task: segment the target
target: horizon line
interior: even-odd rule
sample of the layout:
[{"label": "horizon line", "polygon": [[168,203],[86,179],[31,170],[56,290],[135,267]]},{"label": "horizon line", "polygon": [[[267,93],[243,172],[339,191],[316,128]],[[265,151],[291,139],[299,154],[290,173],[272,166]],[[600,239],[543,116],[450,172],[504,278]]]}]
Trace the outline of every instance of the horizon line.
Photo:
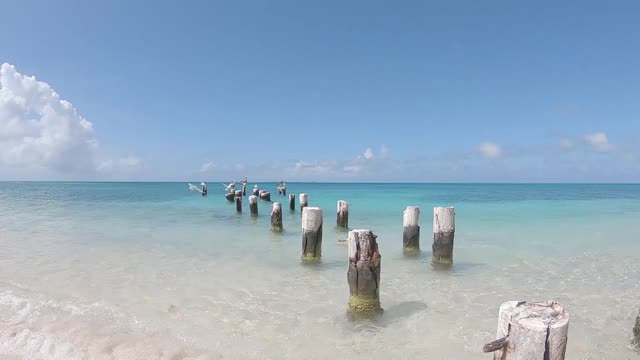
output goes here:
[{"label": "horizon line", "polygon": [[[492,185],[497,185],[501,184],[506,185],[512,184],[533,185],[541,185],[545,184],[552,185],[640,185],[640,182],[525,182],[452,182],[443,181],[427,182],[408,182],[386,181],[287,181],[284,183],[299,184],[307,184],[311,183],[324,184],[404,184],[449,185],[476,185],[481,184]],[[160,183],[189,183],[193,182],[220,183],[229,183],[229,181],[219,180],[212,180],[204,181],[200,180],[166,181],[125,180],[0,180],[0,183]],[[280,183],[276,180],[257,180],[249,183],[253,184],[260,183]]]}]

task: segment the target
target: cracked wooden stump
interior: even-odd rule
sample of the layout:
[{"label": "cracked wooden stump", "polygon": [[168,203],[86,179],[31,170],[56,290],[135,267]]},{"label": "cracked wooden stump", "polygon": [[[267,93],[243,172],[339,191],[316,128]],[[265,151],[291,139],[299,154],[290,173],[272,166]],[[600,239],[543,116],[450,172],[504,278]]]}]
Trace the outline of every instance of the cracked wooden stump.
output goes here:
[{"label": "cracked wooden stump", "polygon": [[343,229],[347,229],[348,227],[348,220],[349,204],[348,202],[343,200],[339,200],[337,203],[337,227]]},{"label": "cracked wooden stump", "polygon": [[251,195],[248,200],[249,204],[250,210],[251,215],[256,216],[258,215],[258,205],[257,196],[253,195]]},{"label": "cracked wooden stump", "polygon": [[432,248],[433,258],[433,262],[437,264],[452,264],[453,260],[453,252],[455,228],[455,208],[451,207],[434,207],[433,211],[434,215],[433,222],[433,230],[434,236]]},{"label": "cracked wooden stump", "polygon": [[272,207],[271,218],[271,226],[273,231],[281,231],[283,230],[283,226],[282,215],[281,205],[279,202],[275,202]]},{"label": "cracked wooden stump", "polygon": [[380,272],[381,259],[376,239],[377,237],[370,229],[351,230],[348,234],[348,253],[349,265],[347,275],[347,279],[350,291],[349,304],[349,309],[353,312],[364,312],[381,311],[379,296]]},{"label": "cracked wooden stump", "polygon": [[241,213],[242,211],[242,191],[240,190],[236,190],[234,196],[235,194],[235,199],[236,209],[238,213]]},{"label": "cracked wooden stump", "polygon": [[303,260],[319,260],[321,256],[322,236],[323,220],[322,213],[322,209],[317,207],[304,207],[302,213],[302,256]]},{"label": "cracked wooden stump", "polygon": [[295,194],[289,194],[289,209],[292,211],[296,210],[295,209]]},{"label": "cracked wooden stump", "polygon": [[254,185],[254,189],[253,187],[252,193],[254,196],[259,197],[260,191],[257,185]]},{"label": "cracked wooden stump", "polygon": [[418,253],[420,250],[419,240],[420,236],[419,215],[420,212],[419,207],[413,206],[408,206],[403,213],[403,250],[405,253],[412,254]]},{"label": "cracked wooden stump", "polygon": [[510,301],[504,303],[500,306],[497,333],[497,340],[485,345],[483,352],[494,352],[494,360],[565,360],[569,321],[569,314],[560,303],[551,301],[536,303],[530,303],[523,301]]},{"label": "cracked wooden stump", "polygon": [[227,201],[233,203],[235,200],[235,194],[234,192],[230,192],[230,193],[225,194],[225,199],[226,197]]},{"label": "cracked wooden stump", "polygon": [[302,193],[299,195],[299,199],[301,212],[303,212],[304,207],[308,206],[308,196],[306,193]]}]

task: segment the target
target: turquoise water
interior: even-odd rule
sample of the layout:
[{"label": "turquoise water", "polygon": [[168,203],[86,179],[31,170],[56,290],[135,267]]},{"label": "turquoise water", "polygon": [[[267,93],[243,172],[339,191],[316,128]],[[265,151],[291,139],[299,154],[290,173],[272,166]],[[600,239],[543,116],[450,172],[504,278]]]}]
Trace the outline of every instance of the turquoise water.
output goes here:
[{"label": "turquoise water", "polygon": [[[0,182],[0,355],[48,359],[312,358],[380,358],[487,359],[480,351],[484,343],[493,340],[499,303],[510,300],[557,300],[566,306],[571,315],[568,359],[640,359],[628,344],[639,301],[640,185],[554,184],[346,184],[288,183],[288,193],[309,193],[309,204],[324,209],[323,261],[312,266],[300,263],[300,212],[288,212],[286,198],[278,196],[273,182],[258,184],[272,193],[272,200],[283,202],[285,232],[272,233],[269,224],[270,203],[259,201],[259,218],[250,217],[246,200],[242,215],[223,198],[223,186],[210,182],[207,198],[188,190],[187,183],[34,183]],[[350,202],[350,228],[370,228],[377,234],[382,258],[381,300],[385,313],[380,319],[352,321],[347,317],[346,247],[337,243],[347,235],[334,227],[337,199]],[[433,206],[456,206],[454,268],[436,272],[430,265],[432,212]],[[402,212],[409,204],[421,207],[421,255],[407,258],[402,254]]]}]

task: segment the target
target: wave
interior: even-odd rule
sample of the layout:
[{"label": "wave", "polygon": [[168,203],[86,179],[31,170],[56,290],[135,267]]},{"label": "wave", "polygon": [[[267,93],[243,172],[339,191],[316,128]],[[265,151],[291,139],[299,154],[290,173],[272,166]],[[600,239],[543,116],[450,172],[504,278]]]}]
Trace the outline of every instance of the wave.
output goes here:
[{"label": "wave", "polygon": [[7,359],[57,360],[112,359],[148,359],[179,360],[196,359],[200,360],[217,358],[221,355],[200,350],[196,350],[182,339],[172,338],[160,329],[149,328],[120,309],[103,303],[83,304],[68,302],[59,302],[14,286],[1,286],[0,291],[0,358]]}]

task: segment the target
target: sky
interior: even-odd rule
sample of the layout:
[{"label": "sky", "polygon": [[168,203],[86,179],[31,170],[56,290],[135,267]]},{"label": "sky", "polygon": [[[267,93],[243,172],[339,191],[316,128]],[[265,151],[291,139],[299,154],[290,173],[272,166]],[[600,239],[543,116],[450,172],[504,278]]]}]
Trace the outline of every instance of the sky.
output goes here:
[{"label": "sky", "polygon": [[246,176],[253,180],[412,182],[640,182],[640,1],[547,1],[525,2],[497,1],[248,1],[39,1],[0,1],[0,180],[191,181],[238,180]]}]

